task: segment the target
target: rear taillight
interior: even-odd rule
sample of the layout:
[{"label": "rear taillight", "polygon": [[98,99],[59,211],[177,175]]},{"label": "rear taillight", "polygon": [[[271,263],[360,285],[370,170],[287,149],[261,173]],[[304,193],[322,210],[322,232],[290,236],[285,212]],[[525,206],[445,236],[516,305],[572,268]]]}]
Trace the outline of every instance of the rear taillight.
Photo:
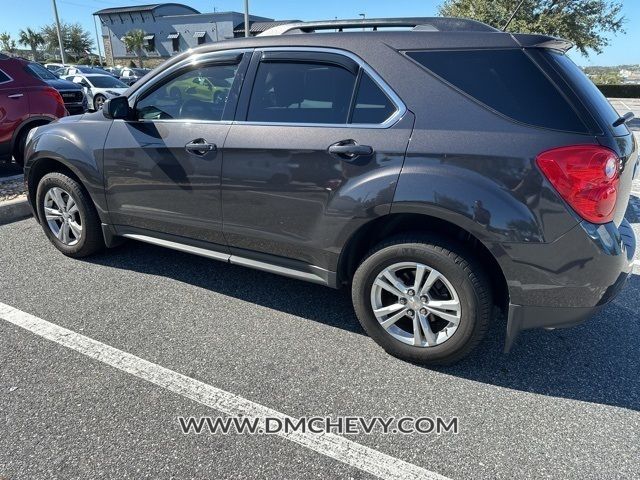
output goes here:
[{"label": "rear taillight", "polygon": [[539,154],[536,160],[539,167],[564,200],[584,219],[592,223],[600,224],[609,222],[613,220],[617,197],[620,170],[620,162],[615,152],[607,148],[594,145],[582,145],[556,148]]},{"label": "rear taillight", "polygon": [[47,95],[53,97],[57,103],[63,106],[64,106],[64,101],[62,97],[59,92],[55,89],[51,87],[45,87],[43,90],[45,95]]}]

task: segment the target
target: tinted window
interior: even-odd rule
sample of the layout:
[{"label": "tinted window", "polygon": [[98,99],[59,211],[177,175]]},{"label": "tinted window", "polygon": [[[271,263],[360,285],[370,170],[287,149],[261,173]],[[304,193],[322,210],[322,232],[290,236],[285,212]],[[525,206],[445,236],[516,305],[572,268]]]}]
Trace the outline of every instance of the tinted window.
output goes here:
[{"label": "tinted window", "polygon": [[47,69],[41,65],[36,63],[29,63],[26,68],[27,72],[34,76],[43,80],[54,80],[59,78]]},{"label": "tinted window", "polygon": [[145,119],[183,119],[206,120],[221,120],[229,92],[236,74],[237,65],[215,65],[188,71],[170,80],[148,94],[137,103],[138,118]]},{"label": "tinted window", "polygon": [[4,73],[4,72],[0,70],[0,84],[3,83],[10,81],[10,77]]},{"label": "tinted window", "polygon": [[386,95],[367,73],[363,73],[358,89],[355,106],[352,116],[351,123],[362,124],[380,124],[390,117],[395,110],[394,106]]},{"label": "tinted window", "polygon": [[522,50],[469,50],[465,51],[441,51],[407,52],[407,55],[449,83],[493,109],[515,120],[537,126],[567,131],[586,132],[586,128],[575,112],[549,80]]},{"label": "tinted window", "polygon": [[630,133],[624,124],[617,127],[613,127],[613,123],[618,119],[619,115],[600,91],[595,85],[573,61],[565,55],[555,52],[549,51],[545,51],[545,56],[554,66],[559,71],[563,73],[569,83],[582,100],[604,124],[603,127],[611,129],[615,135],[626,135]]},{"label": "tinted window", "polygon": [[128,86],[121,81],[111,76],[107,75],[93,75],[86,77],[89,81],[94,87],[101,88],[128,88]]},{"label": "tinted window", "polygon": [[336,65],[309,63],[264,62],[260,64],[254,84],[247,119],[251,121],[270,122],[340,124],[347,123],[356,76],[349,71]]}]

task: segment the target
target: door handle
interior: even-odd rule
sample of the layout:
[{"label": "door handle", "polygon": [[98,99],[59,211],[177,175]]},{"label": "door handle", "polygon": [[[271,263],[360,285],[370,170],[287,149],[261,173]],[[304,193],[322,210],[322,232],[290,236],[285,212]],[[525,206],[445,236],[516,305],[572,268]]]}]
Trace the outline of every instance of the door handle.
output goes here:
[{"label": "door handle", "polygon": [[353,140],[345,140],[333,144],[328,147],[328,152],[332,155],[345,160],[352,160],[361,156],[369,156],[373,154],[373,147],[366,145],[361,145]]},{"label": "door handle", "polygon": [[21,98],[25,95],[21,93],[17,93],[15,94],[8,95],[8,98],[13,99]]},{"label": "door handle", "polygon": [[208,153],[217,149],[217,146],[208,142],[203,138],[199,138],[193,140],[185,145],[185,150],[193,154],[201,156],[205,155]]}]

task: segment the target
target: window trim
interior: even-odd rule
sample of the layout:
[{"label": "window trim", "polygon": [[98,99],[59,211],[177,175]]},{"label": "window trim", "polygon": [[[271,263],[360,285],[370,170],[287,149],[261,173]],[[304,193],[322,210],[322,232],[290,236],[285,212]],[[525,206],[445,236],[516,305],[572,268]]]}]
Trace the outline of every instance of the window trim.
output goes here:
[{"label": "window trim", "polygon": [[[407,107],[401,99],[382,78],[378,73],[358,56],[346,50],[323,47],[265,47],[256,49],[254,55],[258,55],[260,59],[256,64],[256,69],[252,71],[249,80],[251,87],[247,85],[243,87],[243,95],[247,89],[250,100],[257,71],[257,67],[263,61],[262,57],[265,52],[293,52],[316,53],[329,53],[344,56],[355,62],[362,71],[366,72],[389,99],[396,110],[382,123],[342,123],[336,124],[330,123],[273,122],[240,120],[234,120],[233,124],[242,125],[277,126],[310,127],[337,128],[349,128],[382,129],[389,128],[396,124],[407,112]],[[249,101],[245,104],[248,108]]]},{"label": "window trim", "polygon": [[0,85],[14,81],[14,79],[8,74],[3,70],[0,69],[0,71],[3,75],[7,77],[7,80],[3,81],[0,81]]}]

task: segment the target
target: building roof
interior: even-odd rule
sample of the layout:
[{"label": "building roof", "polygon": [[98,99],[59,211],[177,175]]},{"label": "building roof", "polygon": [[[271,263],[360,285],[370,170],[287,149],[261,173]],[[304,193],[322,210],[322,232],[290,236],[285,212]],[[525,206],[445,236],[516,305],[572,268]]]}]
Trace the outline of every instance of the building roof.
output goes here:
[{"label": "building roof", "polygon": [[[299,20],[282,20],[278,21],[272,21],[258,22],[260,21],[249,22],[250,26],[249,33],[252,34],[256,34],[261,33],[269,29],[274,27],[291,23],[296,23],[301,21]],[[245,33],[244,22],[241,22],[238,26],[234,28],[234,33],[241,34]]]},{"label": "building roof", "polygon": [[157,3],[155,4],[149,4],[133,6],[122,7],[108,8],[97,11],[92,15],[103,15],[125,13],[141,12],[152,11],[159,7],[166,6],[177,6],[191,11],[192,13],[199,14],[200,12],[193,8],[189,6],[178,3]]}]

